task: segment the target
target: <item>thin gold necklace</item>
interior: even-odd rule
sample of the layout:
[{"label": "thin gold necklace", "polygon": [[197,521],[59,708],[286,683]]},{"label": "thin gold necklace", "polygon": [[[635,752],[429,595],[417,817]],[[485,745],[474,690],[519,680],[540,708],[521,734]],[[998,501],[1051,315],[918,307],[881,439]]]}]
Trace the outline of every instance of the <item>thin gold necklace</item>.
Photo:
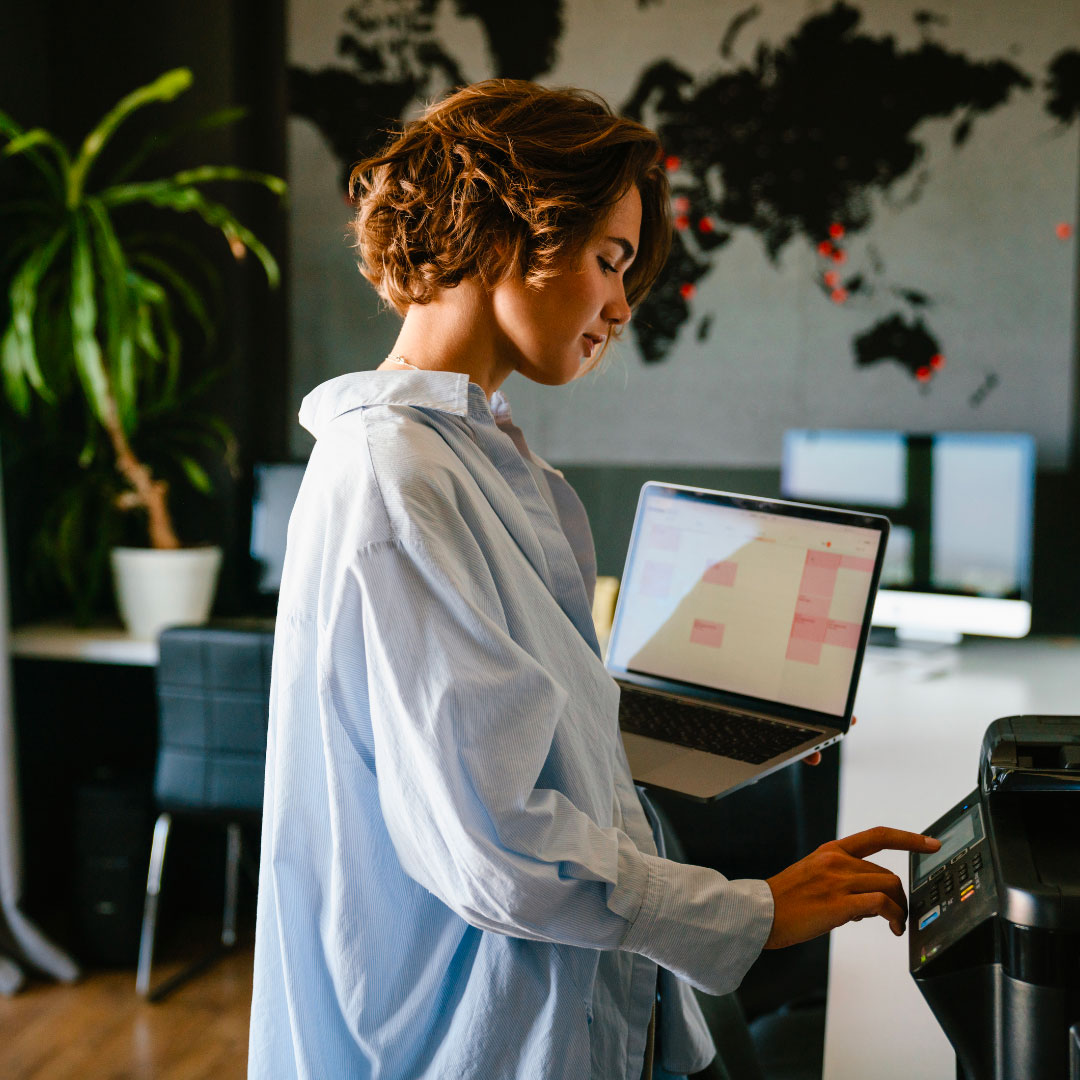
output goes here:
[{"label": "thin gold necklace", "polygon": [[398,364],[417,371],[422,370],[410,362],[402,356],[398,355],[389,355],[384,362],[390,362]]}]

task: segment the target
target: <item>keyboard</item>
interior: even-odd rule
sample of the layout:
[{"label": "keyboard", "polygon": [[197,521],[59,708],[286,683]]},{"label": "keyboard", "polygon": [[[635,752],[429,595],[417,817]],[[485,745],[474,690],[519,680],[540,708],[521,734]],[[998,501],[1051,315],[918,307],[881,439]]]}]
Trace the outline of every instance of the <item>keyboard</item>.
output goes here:
[{"label": "keyboard", "polygon": [[659,695],[634,691],[624,686],[621,690],[620,723],[623,730],[754,764],[760,764],[822,734],[818,731],[717,708],[698,706]]}]

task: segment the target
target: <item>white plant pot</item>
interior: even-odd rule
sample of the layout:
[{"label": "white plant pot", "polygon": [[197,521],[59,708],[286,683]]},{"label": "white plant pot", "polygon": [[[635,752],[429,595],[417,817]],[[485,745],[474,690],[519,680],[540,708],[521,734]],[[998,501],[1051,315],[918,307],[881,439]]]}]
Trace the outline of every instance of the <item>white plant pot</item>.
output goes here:
[{"label": "white plant pot", "polygon": [[132,637],[141,640],[155,640],[162,629],[172,625],[195,625],[207,622],[214,598],[222,557],[221,547],[207,546],[174,550],[116,547],[110,552],[117,603],[121,617]]}]

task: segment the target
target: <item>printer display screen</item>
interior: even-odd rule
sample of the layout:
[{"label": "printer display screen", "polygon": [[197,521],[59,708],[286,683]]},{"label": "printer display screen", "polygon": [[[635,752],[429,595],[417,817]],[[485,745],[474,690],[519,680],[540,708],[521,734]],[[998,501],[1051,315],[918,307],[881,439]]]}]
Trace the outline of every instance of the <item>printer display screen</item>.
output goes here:
[{"label": "printer display screen", "polygon": [[980,804],[975,803],[957,819],[947,826],[937,837],[943,845],[937,852],[917,855],[915,862],[915,881],[912,888],[918,888],[935,869],[949,861],[952,857],[966,847],[970,847],[983,838]]}]

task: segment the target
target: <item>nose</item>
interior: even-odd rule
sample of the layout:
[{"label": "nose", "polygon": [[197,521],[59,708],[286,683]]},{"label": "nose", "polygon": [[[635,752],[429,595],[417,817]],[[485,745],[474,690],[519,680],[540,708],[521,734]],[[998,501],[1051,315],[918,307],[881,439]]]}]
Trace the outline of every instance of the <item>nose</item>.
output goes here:
[{"label": "nose", "polygon": [[617,293],[607,301],[601,315],[612,329],[624,325],[630,320],[632,312],[626,298],[624,286],[619,281]]}]

